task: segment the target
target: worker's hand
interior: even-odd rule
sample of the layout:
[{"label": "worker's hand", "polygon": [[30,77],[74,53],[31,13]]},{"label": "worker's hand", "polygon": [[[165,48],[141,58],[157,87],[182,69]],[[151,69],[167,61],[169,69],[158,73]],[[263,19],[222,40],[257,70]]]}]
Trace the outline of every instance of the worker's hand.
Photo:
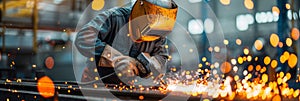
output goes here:
[{"label": "worker's hand", "polygon": [[124,80],[128,81],[132,80],[138,75],[138,71],[137,67],[138,61],[131,57],[127,56],[119,56],[118,58],[114,59],[113,64],[116,73],[119,77],[124,83]]}]

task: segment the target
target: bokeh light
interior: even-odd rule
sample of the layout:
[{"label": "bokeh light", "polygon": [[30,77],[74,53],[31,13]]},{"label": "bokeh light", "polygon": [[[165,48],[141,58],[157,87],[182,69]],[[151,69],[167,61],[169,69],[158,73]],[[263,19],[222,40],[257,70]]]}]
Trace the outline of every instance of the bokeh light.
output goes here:
[{"label": "bokeh light", "polygon": [[286,6],[285,4],[286,9],[291,9],[291,5],[287,3]]},{"label": "bokeh light", "polygon": [[298,40],[299,38],[299,29],[295,28],[292,28],[291,35],[292,39],[294,40]]},{"label": "bokeh light", "polygon": [[262,50],[263,46],[264,46],[262,41],[260,40],[256,40],[254,44],[255,49],[258,50]]},{"label": "bokeh light", "polygon": [[44,63],[46,67],[46,68],[51,69],[53,69],[54,65],[55,65],[54,58],[50,56],[46,58]]},{"label": "bokeh light", "polygon": [[221,68],[220,68],[222,73],[229,73],[231,71],[232,67],[230,63],[228,62],[224,62],[223,64],[222,62]]},{"label": "bokeh light", "polygon": [[251,0],[244,0],[244,5],[246,8],[251,10],[252,8],[253,10],[254,4],[252,0]]},{"label": "bokeh light", "polygon": [[263,74],[262,76],[262,80],[264,83],[268,82],[268,75],[267,74]]},{"label": "bokeh light", "polygon": [[93,10],[100,10],[104,7],[105,3],[105,1],[103,0],[93,0],[92,2],[92,6],[91,6]]},{"label": "bokeh light", "polygon": [[229,41],[228,40],[224,40],[223,44],[224,43],[226,45],[230,44],[229,43]]},{"label": "bokeh light", "polygon": [[293,43],[293,42],[291,38],[287,38],[286,41],[286,45],[289,47],[291,47]]},{"label": "bokeh light", "polygon": [[37,88],[40,95],[45,98],[50,98],[54,96],[55,92],[55,87],[53,82],[48,76],[44,76],[44,77],[39,78],[37,84]]},{"label": "bokeh light", "polygon": [[272,60],[271,65],[272,69],[273,68],[277,67],[278,63],[276,60]]},{"label": "bokeh light", "polygon": [[242,44],[242,40],[240,39],[236,39],[236,43],[237,45],[241,45]]},{"label": "bokeh light", "polygon": [[229,5],[231,1],[232,0],[220,0],[220,2],[224,5]]},{"label": "bokeh light", "polygon": [[238,57],[238,62],[239,64],[243,64],[243,58],[242,57]]},{"label": "bokeh light", "polygon": [[139,100],[144,100],[144,96],[142,95],[140,95],[139,98]]},{"label": "bokeh light", "polygon": [[252,66],[254,65],[249,65],[248,67],[248,71],[251,72],[252,72],[254,67]]},{"label": "bokeh light", "polygon": [[257,65],[255,69],[257,70],[255,71],[260,71],[261,70],[261,66],[259,65]]},{"label": "bokeh light", "polygon": [[248,55],[249,53],[249,49],[247,48],[246,47],[243,51],[245,55]]},{"label": "bokeh light", "polygon": [[273,33],[272,35],[271,33],[270,39],[270,43],[273,47],[277,47],[278,43],[279,43],[279,39],[278,35]]},{"label": "bokeh light", "polygon": [[275,95],[272,99],[272,101],[281,101],[281,96],[279,95]]},{"label": "bokeh light", "polygon": [[214,51],[216,52],[220,52],[220,47],[216,46],[215,48],[214,46]]},{"label": "bokeh light", "polygon": [[273,14],[279,15],[280,13],[280,11],[278,7],[277,6],[273,6],[272,9]]},{"label": "bokeh light", "polygon": [[297,60],[298,62],[297,56],[295,54],[291,54],[289,57],[288,61],[288,65],[292,68],[294,68],[297,64]]},{"label": "bokeh light", "polygon": [[268,56],[267,55],[264,59],[264,63],[267,65],[269,65],[271,61],[271,58]]}]

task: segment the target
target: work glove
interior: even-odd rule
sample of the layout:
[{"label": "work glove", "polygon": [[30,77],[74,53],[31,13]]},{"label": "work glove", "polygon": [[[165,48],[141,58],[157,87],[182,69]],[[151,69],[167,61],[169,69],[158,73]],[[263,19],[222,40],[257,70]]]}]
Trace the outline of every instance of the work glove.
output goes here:
[{"label": "work glove", "polygon": [[121,56],[117,57],[116,59],[114,59],[112,63],[113,63],[113,66],[117,75],[120,77],[133,77],[138,75],[139,73],[138,68],[137,70],[137,66],[141,66],[141,64],[135,59],[131,57],[127,56]]},{"label": "work glove", "polygon": [[140,62],[133,58],[128,56],[126,56],[119,52],[119,51],[108,45],[106,45],[101,55],[100,62],[99,60],[98,66],[105,68],[106,67],[110,68],[114,68],[116,74],[122,82],[127,83],[132,83],[135,77],[139,75],[139,73],[144,71],[143,68],[142,64]]}]

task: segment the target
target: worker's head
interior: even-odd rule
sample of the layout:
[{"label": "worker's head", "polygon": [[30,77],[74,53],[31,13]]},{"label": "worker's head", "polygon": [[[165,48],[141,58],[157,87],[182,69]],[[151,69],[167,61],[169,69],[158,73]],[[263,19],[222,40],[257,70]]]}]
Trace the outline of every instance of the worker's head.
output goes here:
[{"label": "worker's head", "polygon": [[173,30],[173,28],[175,24],[177,12],[178,7],[177,6],[173,0],[137,0],[134,5],[129,19],[129,31],[131,39],[135,42],[152,41],[153,41],[160,38],[160,37],[164,37]]}]

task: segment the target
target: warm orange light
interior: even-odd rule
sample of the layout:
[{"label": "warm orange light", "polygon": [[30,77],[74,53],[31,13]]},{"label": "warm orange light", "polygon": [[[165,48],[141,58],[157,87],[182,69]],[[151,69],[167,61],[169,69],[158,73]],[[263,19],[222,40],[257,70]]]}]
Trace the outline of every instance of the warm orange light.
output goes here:
[{"label": "warm orange light", "polygon": [[264,83],[268,82],[268,75],[267,74],[263,74],[262,76],[262,80]]},{"label": "warm orange light", "polygon": [[266,67],[263,67],[260,71],[260,73],[262,73],[266,72],[267,68],[266,70]]},{"label": "warm orange light", "polygon": [[223,41],[224,45],[228,45],[229,43],[229,41],[227,40],[225,40]]},{"label": "warm orange light", "polygon": [[264,59],[264,63],[267,65],[269,65],[269,64],[271,61],[270,57],[268,56],[267,55]]},{"label": "warm orange light", "polygon": [[104,7],[105,3],[105,1],[103,0],[93,0],[92,5],[92,9],[95,10],[100,10]]},{"label": "warm orange light", "polygon": [[46,58],[44,64],[45,62],[45,66],[49,69],[53,69],[55,63],[54,62],[54,58],[50,56]]},{"label": "warm orange light", "polygon": [[214,50],[212,49],[214,48],[210,47],[207,49],[211,52]]},{"label": "warm orange light", "polygon": [[290,9],[291,7],[291,5],[287,3],[285,6],[286,6],[286,9]]},{"label": "warm orange light", "polygon": [[252,56],[247,56],[247,60],[249,63],[252,59]]},{"label": "warm orange light", "polygon": [[243,61],[246,61],[247,59],[247,57],[245,55],[243,58]]},{"label": "warm orange light", "polygon": [[283,72],[280,72],[279,75],[280,78],[283,78],[284,74]]},{"label": "warm orange light", "polygon": [[255,57],[255,61],[258,61],[258,57]]},{"label": "warm orange light", "polygon": [[252,66],[254,65],[249,65],[248,67],[248,71],[251,72],[252,72],[254,67]]},{"label": "warm orange light", "polygon": [[283,42],[279,42],[278,45],[281,49],[283,46]]},{"label": "warm orange light", "polygon": [[242,40],[240,39],[236,39],[236,43],[237,45],[241,45],[242,44]]},{"label": "warm orange light", "polygon": [[139,39],[137,40],[139,41],[143,41],[141,42],[146,41],[153,41],[159,39],[159,37],[155,36],[143,36]]},{"label": "warm orange light", "polygon": [[214,51],[216,52],[220,52],[220,47],[216,46],[215,48],[214,46]]},{"label": "warm orange light", "polygon": [[237,75],[235,75],[234,78],[235,81],[238,81],[239,80],[239,76]]},{"label": "warm orange light", "polygon": [[198,63],[198,67],[201,68],[204,66],[200,63],[199,65]]},{"label": "warm orange light", "polygon": [[256,71],[260,71],[261,67],[262,66],[258,65],[256,67]]},{"label": "warm orange light", "polygon": [[287,60],[284,55],[281,55],[280,58],[280,62],[283,63]]},{"label": "warm orange light", "polygon": [[286,74],[287,79],[288,81],[291,77],[291,74],[289,73]]},{"label": "warm orange light", "polygon": [[277,82],[279,86],[282,82],[282,78],[278,78],[277,81]]},{"label": "warm orange light", "polygon": [[293,42],[291,38],[287,38],[286,41],[286,45],[289,47],[291,47],[293,43]]},{"label": "warm orange light", "polygon": [[299,38],[299,29],[295,28],[292,28],[291,35],[292,39],[294,40],[298,40]]},{"label": "warm orange light", "polygon": [[220,2],[224,5],[229,5],[230,4],[230,0],[220,0]]},{"label": "warm orange light", "polygon": [[244,6],[248,9],[253,9],[254,5],[254,4],[252,0],[244,0]]},{"label": "warm orange light", "polygon": [[224,62],[223,64],[222,62],[221,68],[220,68],[222,73],[226,73],[230,72],[232,68],[230,63],[228,62]]},{"label": "warm orange light", "polygon": [[299,94],[299,90],[298,88],[295,92],[294,90],[293,97],[296,98]]},{"label": "warm orange light", "polygon": [[284,55],[286,59],[287,58],[288,59],[290,55],[291,54],[287,51],[286,50],[283,54],[283,57]]},{"label": "warm orange light", "polygon": [[279,38],[277,34],[271,34],[270,39],[270,43],[273,47],[277,47],[277,46],[279,42]]},{"label": "warm orange light", "polygon": [[242,57],[238,57],[238,63],[241,64],[243,63],[243,58]]},{"label": "warm orange light", "polygon": [[289,64],[290,68],[294,68],[297,64],[297,62],[298,60],[296,55],[295,54],[291,54],[289,57],[288,62],[288,66]]},{"label": "warm orange light", "polygon": [[45,98],[50,98],[54,96],[55,92],[55,87],[53,82],[49,77],[45,76],[43,78],[42,76],[39,80],[38,78],[37,87],[38,91],[41,96]]},{"label": "warm orange light", "polygon": [[234,99],[236,95],[235,91],[234,93],[233,91],[229,96],[229,100],[232,100],[230,101],[234,100]]},{"label": "warm orange light", "polygon": [[281,101],[281,96],[279,95],[275,95],[272,99],[272,101]]},{"label": "warm orange light", "polygon": [[139,100],[143,100],[144,98],[144,96],[140,95],[139,98]]},{"label": "warm orange light", "polygon": [[211,101],[209,99],[205,99],[202,101]]},{"label": "warm orange light", "polygon": [[248,79],[252,78],[252,74],[247,74],[247,78],[250,78]]},{"label": "warm orange light", "polygon": [[272,8],[272,12],[275,14],[279,15],[280,13],[280,11],[278,7],[277,6],[273,6]]},{"label": "warm orange light", "polygon": [[278,63],[276,60],[272,60],[271,65],[272,69],[273,68],[277,67]]},{"label": "warm orange light", "polygon": [[206,57],[202,57],[202,61],[205,62],[207,61],[207,58]]},{"label": "warm orange light", "polygon": [[254,44],[254,46],[257,50],[261,50],[263,47],[263,42],[260,40],[256,40]]},{"label": "warm orange light", "polygon": [[245,55],[248,55],[249,53],[249,49],[245,48],[244,51],[243,51]]}]

